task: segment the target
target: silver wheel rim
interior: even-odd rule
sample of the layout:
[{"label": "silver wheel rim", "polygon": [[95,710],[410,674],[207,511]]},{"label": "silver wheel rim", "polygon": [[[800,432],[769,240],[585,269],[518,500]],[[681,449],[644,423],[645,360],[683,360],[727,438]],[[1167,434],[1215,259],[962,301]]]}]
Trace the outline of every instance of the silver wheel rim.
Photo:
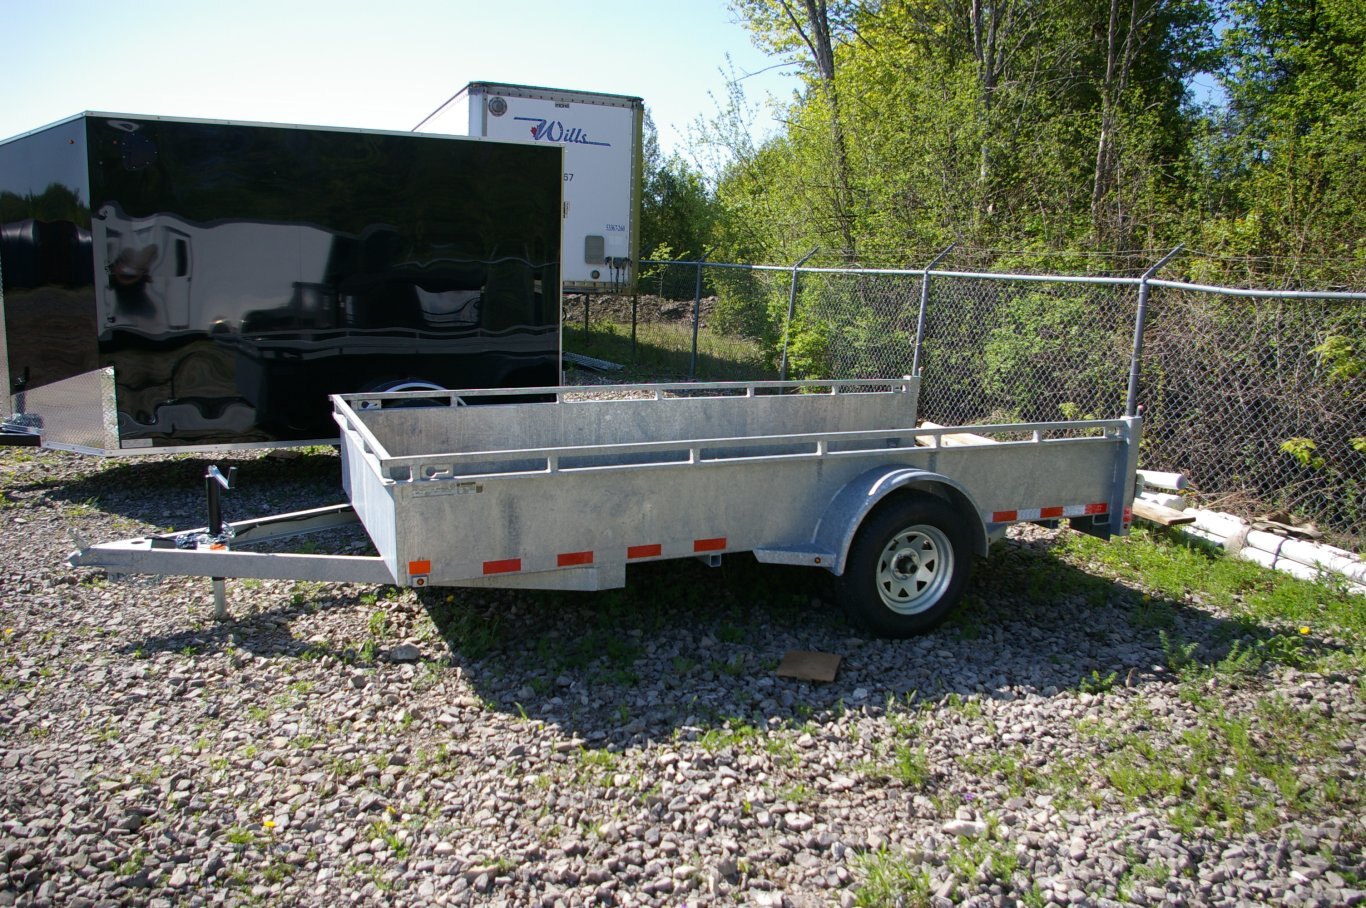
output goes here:
[{"label": "silver wheel rim", "polygon": [[384,392],[433,391],[445,391],[446,389],[438,385],[424,381],[412,380],[411,381],[397,382],[388,387],[384,388]]},{"label": "silver wheel rim", "polygon": [[[417,380],[396,383],[380,390],[384,393],[419,391],[427,391],[444,392],[448,390],[442,386],[433,383]],[[465,406],[463,399],[459,397],[452,397],[452,405],[459,407]]]},{"label": "silver wheel rim", "polygon": [[948,537],[938,528],[928,525],[914,525],[899,531],[887,543],[878,558],[875,580],[878,592],[884,605],[896,614],[907,615],[918,614],[933,606],[941,598],[951,579],[954,567],[954,553]]}]

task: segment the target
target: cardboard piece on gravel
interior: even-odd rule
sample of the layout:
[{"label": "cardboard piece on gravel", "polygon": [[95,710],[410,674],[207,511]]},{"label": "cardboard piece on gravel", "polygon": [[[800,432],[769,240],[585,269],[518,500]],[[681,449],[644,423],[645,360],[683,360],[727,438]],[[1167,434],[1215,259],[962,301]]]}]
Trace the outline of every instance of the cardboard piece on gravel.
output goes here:
[{"label": "cardboard piece on gravel", "polygon": [[789,651],[782,660],[776,671],[777,676],[804,680],[830,682],[835,679],[842,657],[838,655],[817,652]]}]

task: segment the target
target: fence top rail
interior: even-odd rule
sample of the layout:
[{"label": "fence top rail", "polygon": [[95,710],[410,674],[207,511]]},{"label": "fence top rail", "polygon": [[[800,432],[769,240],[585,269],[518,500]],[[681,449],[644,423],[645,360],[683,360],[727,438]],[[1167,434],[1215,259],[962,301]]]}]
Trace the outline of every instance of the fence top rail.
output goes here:
[{"label": "fence top rail", "polygon": [[919,269],[885,269],[772,265],[666,260],[641,260],[641,265],[653,265],[719,268],[754,271],[780,272],[786,274],[796,271],[805,274],[869,275],[873,276],[946,277],[970,278],[988,280],[1137,285],[1142,279],[1135,277],[1074,276],[981,272],[967,272]]},{"label": "fence top rail", "polygon": [[1142,283],[1142,278],[1133,277],[1061,275],[949,271],[934,270],[926,272],[909,272],[913,274],[927,274],[932,277],[946,277],[989,280],[1087,284],[1100,285],[1117,285],[1136,286]]},{"label": "fence top rail", "polygon": [[[1145,282],[1142,277],[1129,277],[977,272],[917,269],[879,269],[795,266],[668,260],[642,260],[641,265],[681,266],[789,273],[830,274],[953,278],[1044,283],[1064,283],[1121,286],[1138,286]],[[1210,293],[1239,297],[1275,299],[1309,299],[1366,301],[1366,292],[1270,290],[1226,287],[1150,278],[1146,282],[1149,286]]]},{"label": "fence top rail", "polygon": [[1230,296],[1254,298],[1320,299],[1327,300],[1349,300],[1366,301],[1366,292],[1267,290],[1240,288],[1233,288],[1157,279],[1148,280],[1150,286],[1213,293]]}]

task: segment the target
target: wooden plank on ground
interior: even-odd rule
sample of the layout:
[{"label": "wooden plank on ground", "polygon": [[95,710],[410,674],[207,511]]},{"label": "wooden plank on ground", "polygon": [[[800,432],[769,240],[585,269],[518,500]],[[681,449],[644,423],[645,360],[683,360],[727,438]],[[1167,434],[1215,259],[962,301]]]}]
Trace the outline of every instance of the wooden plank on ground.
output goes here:
[{"label": "wooden plank on ground", "polygon": [[838,655],[818,652],[790,651],[785,655],[776,672],[777,676],[806,680],[829,682],[835,679],[841,659]]},{"label": "wooden plank on ground", "polygon": [[1146,521],[1166,527],[1196,523],[1196,515],[1190,514],[1140,499],[1136,499],[1133,503],[1133,512],[1135,516]]}]

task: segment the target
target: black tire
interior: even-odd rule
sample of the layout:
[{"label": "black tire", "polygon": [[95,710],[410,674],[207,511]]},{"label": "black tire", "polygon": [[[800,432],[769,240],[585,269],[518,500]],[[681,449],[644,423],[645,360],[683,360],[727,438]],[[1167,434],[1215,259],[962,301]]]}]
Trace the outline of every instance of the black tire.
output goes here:
[{"label": "black tire", "polygon": [[948,502],[928,494],[907,494],[883,503],[868,516],[855,534],[844,571],[836,580],[838,597],[853,622],[882,637],[903,638],[926,632],[942,621],[958,602],[970,572],[972,552],[968,529],[963,518]]}]

